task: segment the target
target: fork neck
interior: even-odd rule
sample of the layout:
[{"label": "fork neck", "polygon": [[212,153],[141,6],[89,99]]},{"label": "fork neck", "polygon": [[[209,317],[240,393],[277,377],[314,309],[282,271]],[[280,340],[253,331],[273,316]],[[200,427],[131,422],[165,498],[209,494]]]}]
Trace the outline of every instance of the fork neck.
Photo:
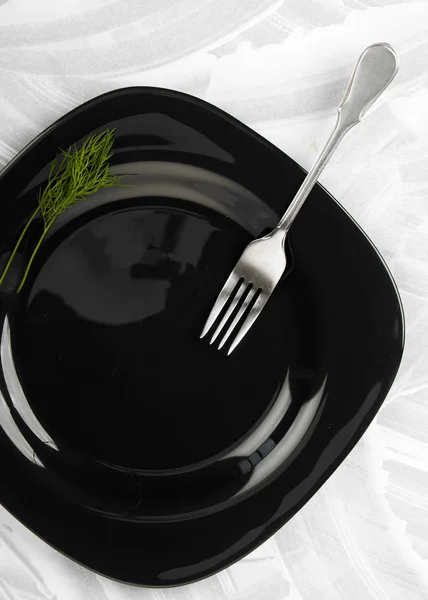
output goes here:
[{"label": "fork neck", "polygon": [[341,110],[339,109],[335,126],[312,168],[307,174],[296,195],[278,224],[272,232],[272,234],[279,232],[285,237],[306,199],[316,183],[321,173],[335,150],[343,138],[356,123],[351,123],[347,122],[341,118]]}]

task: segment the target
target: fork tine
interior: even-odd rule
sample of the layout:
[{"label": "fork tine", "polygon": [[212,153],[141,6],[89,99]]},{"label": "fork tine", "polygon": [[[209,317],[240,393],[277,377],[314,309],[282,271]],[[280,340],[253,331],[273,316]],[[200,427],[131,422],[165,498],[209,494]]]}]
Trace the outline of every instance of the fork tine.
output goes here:
[{"label": "fork tine", "polygon": [[201,334],[200,333],[200,338],[204,337],[212,326],[216,320],[231,294],[237,284],[239,280],[236,274],[232,271],[226,282],[221,290],[211,311],[205,324]]},{"label": "fork tine", "polygon": [[219,344],[218,349],[221,349],[233,331],[247,309],[249,304],[253,298],[258,289],[253,287],[248,293],[243,302],[238,312],[232,322],[226,333]]},{"label": "fork tine", "polygon": [[242,325],[231,345],[227,353],[229,356],[246,334],[253,324],[259,315],[267,301],[270,295],[267,293],[262,292],[257,299],[249,314]]},{"label": "fork tine", "polygon": [[223,317],[214,334],[211,339],[210,344],[214,342],[231,316],[237,305],[239,301],[242,297],[247,288],[247,286],[243,280],[239,286],[233,299],[231,304]]}]

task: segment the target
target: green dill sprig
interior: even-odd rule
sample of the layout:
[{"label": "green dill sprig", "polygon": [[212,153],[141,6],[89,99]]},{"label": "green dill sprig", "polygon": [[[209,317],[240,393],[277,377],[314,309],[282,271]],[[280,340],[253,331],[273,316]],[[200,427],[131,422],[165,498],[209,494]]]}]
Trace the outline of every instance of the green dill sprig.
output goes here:
[{"label": "green dill sprig", "polygon": [[85,199],[101,189],[121,185],[121,178],[113,174],[110,169],[109,161],[113,154],[112,150],[115,130],[107,129],[101,133],[92,135],[86,139],[80,147],[73,146],[61,151],[61,155],[52,161],[46,186],[38,192],[37,198],[38,206],[30,216],[12,252],[0,278],[0,285],[2,284],[24,237],[35,218],[41,215],[43,223],[43,231],[31,255],[17,291],[19,293],[25,283],[30,269],[36,255],[49,230],[57,218],[73,205]]}]

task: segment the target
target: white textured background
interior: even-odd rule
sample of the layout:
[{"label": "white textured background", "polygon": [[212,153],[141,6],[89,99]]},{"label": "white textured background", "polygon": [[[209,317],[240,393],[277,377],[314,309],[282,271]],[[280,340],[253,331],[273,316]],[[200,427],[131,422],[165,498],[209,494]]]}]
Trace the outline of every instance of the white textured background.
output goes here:
[{"label": "white textured background", "polygon": [[175,88],[204,98],[240,118],[309,169],[334,120],[335,112],[355,60],[366,45],[382,40],[394,44],[401,57],[401,69],[397,79],[364,122],[349,135],[320,179],[369,234],[389,264],[400,289],[406,313],[407,345],[399,376],[380,413],[355,449],[324,487],[276,536],[238,564],[201,583],[171,590],[145,590],[117,584],[81,568],[40,541],[0,507],[0,600],[106,600],[216,600],[229,599],[256,600],[419,600],[428,597],[428,1],[373,0],[0,0],[0,169],[39,132],[70,109],[104,91],[128,85],[154,85]]}]

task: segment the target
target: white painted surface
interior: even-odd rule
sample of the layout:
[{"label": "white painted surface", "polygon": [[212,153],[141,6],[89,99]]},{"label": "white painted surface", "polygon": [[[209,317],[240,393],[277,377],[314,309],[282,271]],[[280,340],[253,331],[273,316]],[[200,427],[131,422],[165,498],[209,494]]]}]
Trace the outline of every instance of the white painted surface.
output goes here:
[{"label": "white painted surface", "polygon": [[175,88],[199,96],[225,109],[271,140],[308,169],[326,137],[355,60],[366,45],[382,40],[394,44],[401,57],[401,70],[395,82],[364,121],[343,143],[321,179],[368,233],[385,257],[399,285],[406,313],[407,345],[400,373],[380,413],[355,449],[320,492],[274,537],[247,558],[218,575],[192,586],[168,590],[146,590],[113,583],[74,564],[39,540],[0,507],[0,599],[116,600],[133,599],[162,600],[213,600],[222,599],[263,600],[420,600],[428,596],[428,2],[383,0],[0,0],[0,169],[39,132],[70,109],[102,92],[126,85],[145,84]]}]

